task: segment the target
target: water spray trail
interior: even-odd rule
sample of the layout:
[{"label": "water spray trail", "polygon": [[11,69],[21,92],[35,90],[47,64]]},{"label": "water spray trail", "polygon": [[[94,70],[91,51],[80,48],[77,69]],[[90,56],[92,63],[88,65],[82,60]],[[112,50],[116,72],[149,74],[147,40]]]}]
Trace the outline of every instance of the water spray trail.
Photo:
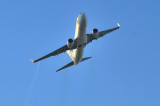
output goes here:
[{"label": "water spray trail", "polygon": [[34,86],[36,79],[39,71],[40,61],[38,64],[34,75],[30,86],[28,90],[28,91],[25,102],[24,106],[28,106],[30,97],[31,97],[32,90]]}]

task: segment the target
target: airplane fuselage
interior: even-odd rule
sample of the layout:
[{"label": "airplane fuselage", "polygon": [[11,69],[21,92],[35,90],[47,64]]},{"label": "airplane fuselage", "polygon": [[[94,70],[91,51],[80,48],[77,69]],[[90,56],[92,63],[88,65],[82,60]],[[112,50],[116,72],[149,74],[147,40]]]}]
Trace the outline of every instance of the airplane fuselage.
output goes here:
[{"label": "airplane fuselage", "polygon": [[75,66],[76,65],[81,61],[83,56],[84,48],[87,42],[86,30],[87,24],[87,19],[85,15],[86,14],[80,14],[77,19],[76,26],[75,34],[75,38],[73,39],[77,39],[77,48],[73,50],[73,54],[74,58],[73,60]]}]

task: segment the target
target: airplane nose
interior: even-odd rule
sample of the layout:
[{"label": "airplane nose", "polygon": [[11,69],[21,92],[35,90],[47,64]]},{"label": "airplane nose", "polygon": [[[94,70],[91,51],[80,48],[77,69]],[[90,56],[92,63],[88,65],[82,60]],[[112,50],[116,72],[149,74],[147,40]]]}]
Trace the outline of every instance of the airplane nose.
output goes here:
[{"label": "airplane nose", "polygon": [[83,13],[81,13],[81,23],[85,25],[87,22],[86,15]]},{"label": "airplane nose", "polygon": [[83,13],[82,12],[81,17],[84,19],[86,19],[86,15]]},{"label": "airplane nose", "polygon": [[87,19],[85,14],[84,13],[80,13],[77,19],[77,23],[81,26],[86,26],[87,24]]}]

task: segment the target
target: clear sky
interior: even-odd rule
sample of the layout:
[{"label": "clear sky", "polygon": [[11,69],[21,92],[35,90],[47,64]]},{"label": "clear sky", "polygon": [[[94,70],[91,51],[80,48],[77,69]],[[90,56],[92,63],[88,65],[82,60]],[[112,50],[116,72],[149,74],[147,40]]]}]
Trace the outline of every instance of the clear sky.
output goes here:
[{"label": "clear sky", "polygon": [[[160,106],[160,11],[160,0],[89,0],[52,0],[0,0],[0,63],[0,106]],[[115,27],[117,22],[120,22],[121,28],[90,44],[85,48],[84,57],[94,57],[76,66],[71,67],[57,73],[55,71],[71,61],[70,57],[66,53],[61,55],[49,58],[41,62],[39,66],[39,72],[36,74],[36,70],[38,63],[33,64],[29,59],[36,59],[57,49],[65,44],[69,38],[74,38],[76,19],[80,12],[84,12],[86,14],[88,22],[87,29],[87,33],[91,33],[93,28],[98,28],[100,31]]]}]

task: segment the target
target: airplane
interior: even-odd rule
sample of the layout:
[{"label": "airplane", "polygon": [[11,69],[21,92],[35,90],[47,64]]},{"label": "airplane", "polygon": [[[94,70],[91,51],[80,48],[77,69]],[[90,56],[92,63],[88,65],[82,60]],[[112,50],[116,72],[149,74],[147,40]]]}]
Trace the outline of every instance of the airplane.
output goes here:
[{"label": "airplane", "polygon": [[89,59],[92,57],[81,58],[83,57],[84,48],[87,47],[85,46],[94,40],[98,39],[98,38],[102,37],[107,34],[120,28],[120,26],[117,22],[117,27],[116,27],[106,30],[98,32],[98,28],[97,30],[96,28],[92,30],[92,33],[88,34],[86,34],[87,20],[86,15],[84,13],[80,13],[77,18],[76,24],[75,35],[74,40],[70,38],[70,39],[67,40],[67,44],[56,50],[36,60],[29,59],[34,63],[35,63],[39,61],[47,58],[53,56],[60,54],[64,52],[65,53],[66,51],[72,60],[71,62],[61,68],[56,71],[57,72],[61,70],[71,66],[73,65],[77,65],[81,62]]}]

